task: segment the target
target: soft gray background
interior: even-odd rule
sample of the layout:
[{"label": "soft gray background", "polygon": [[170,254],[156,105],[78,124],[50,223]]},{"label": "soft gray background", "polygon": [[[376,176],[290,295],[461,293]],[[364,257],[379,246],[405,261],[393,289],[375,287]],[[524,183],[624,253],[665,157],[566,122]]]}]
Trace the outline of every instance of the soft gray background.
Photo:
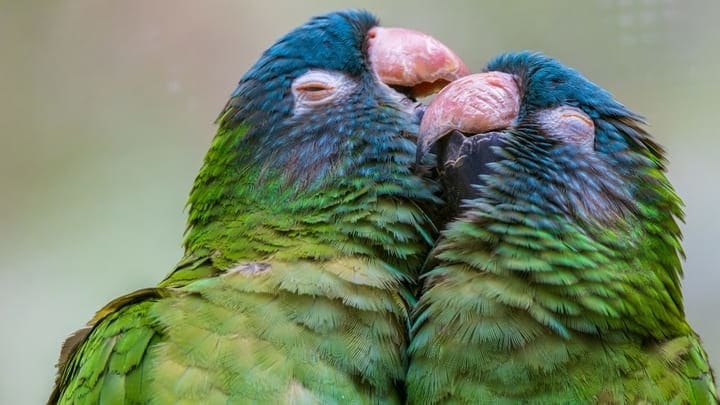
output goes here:
[{"label": "soft gray background", "polygon": [[372,1],[363,3],[315,1],[281,3],[274,1],[102,1],[98,0],[24,1],[0,0],[0,317],[3,327],[0,345],[0,403],[42,403],[48,395],[61,342],[112,297],[158,282],[181,255],[180,246],[185,219],[184,200],[214,131],[213,121],[240,76],[276,38],[315,14],[341,8],[364,7],[380,16],[385,25],[413,28],[431,33],[455,49],[475,71],[497,52],[527,48],[541,50],[577,68],[650,120],[652,133],[668,148],[670,177],[687,204],[685,301],[688,318],[703,338],[715,366],[720,367],[719,281],[720,243],[719,140],[717,133],[720,60],[720,1],[614,0],[518,2],[498,1]]}]

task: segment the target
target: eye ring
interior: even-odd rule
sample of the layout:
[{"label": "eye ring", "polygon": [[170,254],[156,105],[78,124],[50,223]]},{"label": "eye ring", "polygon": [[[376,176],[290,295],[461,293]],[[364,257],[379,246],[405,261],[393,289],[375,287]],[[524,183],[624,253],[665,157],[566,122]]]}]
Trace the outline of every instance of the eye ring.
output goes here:
[{"label": "eye ring", "polygon": [[545,135],[564,143],[574,144],[584,150],[591,151],[593,148],[595,133],[595,124],[591,117],[579,108],[568,106],[561,106],[553,109],[544,110],[539,112],[535,117]]},{"label": "eye ring", "polygon": [[313,108],[331,103],[338,99],[346,96],[354,90],[353,82],[346,76],[339,72],[320,70],[311,70],[296,78],[291,85],[291,90],[295,100],[295,106],[296,112],[300,112],[305,111],[309,108]]},{"label": "eye ring", "polygon": [[577,109],[572,108],[565,108],[559,112],[559,118],[566,121],[570,124],[578,127],[577,129],[578,131],[582,129],[584,131],[594,130],[594,123],[590,117]]}]

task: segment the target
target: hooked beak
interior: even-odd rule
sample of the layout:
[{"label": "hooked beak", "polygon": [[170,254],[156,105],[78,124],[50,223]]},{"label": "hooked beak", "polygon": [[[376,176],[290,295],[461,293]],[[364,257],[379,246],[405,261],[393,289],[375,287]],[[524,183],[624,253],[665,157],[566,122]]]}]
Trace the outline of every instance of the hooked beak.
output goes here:
[{"label": "hooked beak", "polygon": [[410,96],[417,98],[430,95],[438,91],[454,80],[469,74],[469,70],[463,61],[457,55],[441,42],[426,34],[412,30],[400,28],[373,27],[368,33],[368,52],[370,63],[382,82],[390,86],[401,87],[409,90]]},{"label": "hooked beak", "polygon": [[433,144],[455,130],[468,134],[478,134],[503,129],[510,127],[519,113],[520,93],[517,83],[512,75],[500,72],[487,72],[466,76],[451,83],[439,93],[427,108],[421,121],[418,139],[417,158],[419,162]]}]

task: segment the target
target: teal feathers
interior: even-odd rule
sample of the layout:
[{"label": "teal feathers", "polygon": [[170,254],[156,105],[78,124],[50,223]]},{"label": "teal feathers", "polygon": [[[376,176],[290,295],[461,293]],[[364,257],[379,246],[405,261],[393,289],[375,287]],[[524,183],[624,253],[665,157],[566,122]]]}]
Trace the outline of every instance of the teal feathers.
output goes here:
[{"label": "teal feathers", "polygon": [[[367,12],[345,11],[317,17],[277,41],[242,79],[219,119],[219,128],[190,194],[188,228],[184,239],[185,255],[158,287],[141,290],[112,301],[65,343],[51,403],[368,403],[401,403],[411,281],[432,244],[432,226],[420,206],[437,203],[434,184],[412,173],[418,124],[413,102],[381,82],[369,65],[366,42],[377,21]],[[298,86],[298,79],[310,77],[310,85]]]},{"label": "teal feathers", "polygon": [[[424,289],[416,308],[409,353],[408,394],[411,403],[603,403],[704,404],[717,403],[717,394],[706,355],[698,338],[685,320],[680,287],[682,249],[677,221],[682,218],[681,202],[666,177],[663,152],[642,127],[642,120],[576,71],[540,54],[522,52],[502,55],[488,65],[487,70],[512,74],[519,90],[520,110],[512,126],[502,131],[487,172],[478,177],[457,218],[449,224],[431,255],[429,271],[424,275]],[[568,122],[546,127],[541,117],[556,108],[569,108]],[[591,149],[584,147],[586,142],[556,131],[584,130],[577,125],[590,125]]]}]

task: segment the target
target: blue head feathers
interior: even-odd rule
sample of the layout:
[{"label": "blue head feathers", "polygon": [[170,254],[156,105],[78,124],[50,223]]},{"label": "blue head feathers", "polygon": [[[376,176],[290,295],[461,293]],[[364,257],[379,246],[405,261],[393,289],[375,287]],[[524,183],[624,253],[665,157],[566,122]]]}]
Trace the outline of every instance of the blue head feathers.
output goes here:
[{"label": "blue head feathers", "polygon": [[537,52],[524,51],[513,53],[508,53],[497,56],[486,66],[485,71],[499,71],[514,74],[518,79],[523,94],[520,115],[529,111],[556,107],[562,105],[574,106],[582,109],[593,118],[606,118],[622,116],[638,117],[613,98],[611,94],[586,78],[575,69],[565,66],[556,60]]}]

